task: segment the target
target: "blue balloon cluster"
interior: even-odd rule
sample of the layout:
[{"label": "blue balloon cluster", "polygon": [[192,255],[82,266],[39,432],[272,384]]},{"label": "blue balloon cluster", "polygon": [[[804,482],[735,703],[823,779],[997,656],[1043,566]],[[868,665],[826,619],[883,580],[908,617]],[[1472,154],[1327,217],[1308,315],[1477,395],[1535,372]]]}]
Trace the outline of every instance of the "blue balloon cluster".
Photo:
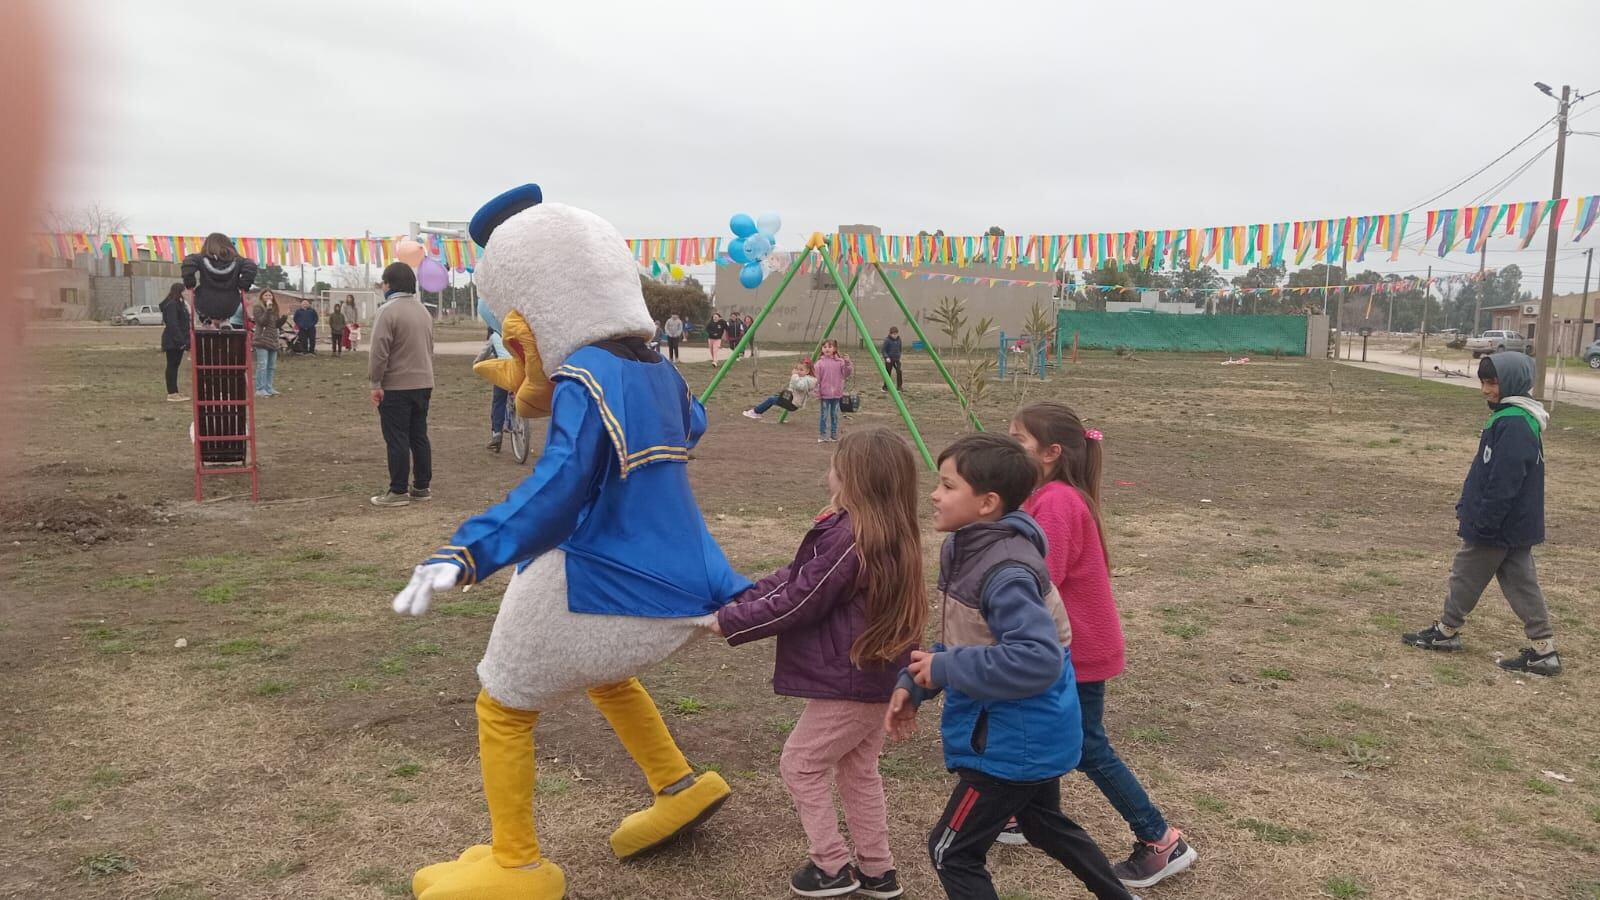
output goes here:
[{"label": "blue balloon cluster", "polygon": [[776,248],[776,234],[781,226],[781,219],[776,213],[766,213],[755,219],[744,213],[737,213],[730,218],[729,226],[735,237],[728,243],[725,255],[719,256],[719,263],[741,266],[739,278],[741,285],[752,290],[760,285],[766,275],[761,262]]}]

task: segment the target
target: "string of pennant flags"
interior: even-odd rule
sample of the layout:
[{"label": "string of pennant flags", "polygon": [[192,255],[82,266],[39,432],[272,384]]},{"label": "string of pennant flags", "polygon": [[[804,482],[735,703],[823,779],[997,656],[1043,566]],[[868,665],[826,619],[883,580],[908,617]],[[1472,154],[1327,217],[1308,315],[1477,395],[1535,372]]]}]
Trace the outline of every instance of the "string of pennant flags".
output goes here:
[{"label": "string of pennant flags", "polygon": [[[1373,283],[1356,283],[1304,286],[1255,287],[1225,286],[1206,288],[1174,288],[1158,289],[1175,293],[1198,294],[1279,296],[1285,294],[1305,294],[1319,292],[1334,294],[1356,294],[1369,293],[1378,295],[1468,283],[1495,277],[1497,269],[1487,269],[1483,272],[1444,275],[1428,278],[1410,276]],[[1057,287],[1057,280],[1020,279],[923,272],[911,269],[888,267],[881,270],[907,280],[934,281],[995,287]],[[1074,288],[1078,294],[1089,291],[1131,293],[1155,289],[1130,286],[1084,284]]]},{"label": "string of pennant flags", "polygon": [[[1228,269],[1234,266],[1284,266],[1291,257],[1297,266],[1309,259],[1327,264],[1341,258],[1364,263],[1369,250],[1382,249],[1391,261],[1397,260],[1414,222],[1412,212],[1205,228],[1062,234],[950,236],[835,233],[824,237],[829,252],[842,264],[885,263],[904,266],[986,264],[1006,268],[1031,268],[1050,272],[1069,265],[1079,270],[1096,269],[1105,264],[1143,268],[1169,267],[1195,269],[1208,264]],[[1553,219],[1559,227],[1569,224],[1572,242],[1584,239],[1600,217],[1600,194],[1581,197],[1434,210],[1420,214],[1424,245],[1436,246],[1440,258],[1458,249],[1476,254],[1487,240],[1500,233],[1518,238],[1519,248],[1526,249],[1542,226]]]},{"label": "string of pennant flags", "polygon": [[[1420,226],[1425,248],[1434,247],[1441,258],[1459,249],[1474,254],[1494,235],[1513,236],[1525,250],[1545,223],[1553,221],[1577,242],[1587,236],[1600,217],[1600,194],[1579,197],[1409,212],[1199,228],[1056,234],[959,236],[835,233],[822,236],[822,249],[843,265],[876,263],[900,266],[985,264],[1005,268],[1053,272],[1070,264],[1078,269],[1096,269],[1107,263],[1131,267],[1278,266],[1345,259],[1363,263],[1369,251],[1387,252],[1389,261],[1398,259],[1409,232]],[[235,237],[239,252],[265,265],[316,266],[382,265],[396,259],[396,246],[405,237]],[[37,251],[67,259],[86,253],[125,261],[143,256],[172,262],[201,249],[203,237],[186,235],[61,232],[35,234]],[[720,237],[629,238],[630,253],[644,269],[717,263],[725,239]],[[421,239],[447,269],[472,272],[482,251],[471,240],[426,234]]]}]

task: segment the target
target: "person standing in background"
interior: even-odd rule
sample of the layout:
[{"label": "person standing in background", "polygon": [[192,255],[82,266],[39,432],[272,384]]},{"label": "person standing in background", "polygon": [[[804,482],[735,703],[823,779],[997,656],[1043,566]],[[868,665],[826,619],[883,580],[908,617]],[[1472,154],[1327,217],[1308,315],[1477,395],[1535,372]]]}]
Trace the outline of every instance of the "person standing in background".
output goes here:
[{"label": "person standing in background", "polygon": [[684,333],[684,321],[675,313],[668,317],[663,326],[663,330],[667,339],[669,360],[675,363],[678,361],[680,344]]},{"label": "person standing in background", "polygon": [[251,311],[251,318],[255,324],[252,342],[255,360],[255,395],[267,397],[278,396],[274,383],[277,360],[281,347],[281,328],[284,318],[279,309],[274,291],[267,289],[261,291]]},{"label": "person standing in background", "polygon": [[[891,327],[882,345],[881,352],[887,372],[892,372],[897,390],[903,389],[903,375],[901,363],[902,351],[902,341],[897,327]],[[886,381],[881,389],[882,393],[888,391],[888,385]]]},{"label": "person standing in background", "polygon": [[335,304],[332,308],[329,318],[329,324],[330,342],[334,356],[339,356],[345,347],[346,333],[346,321],[339,305]]},{"label": "person standing in background", "polygon": [[427,418],[433,383],[433,316],[416,295],[415,273],[406,263],[394,262],[384,269],[381,288],[385,298],[374,320],[368,374],[374,404],[379,414],[388,457],[389,487],[386,493],[371,498],[372,505],[382,508],[404,507],[414,500],[431,500],[431,447],[427,431]]},{"label": "person standing in background", "polygon": [[191,313],[183,296],[184,286],[180,283],[173,283],[166,297],[159,305],[163,323],[161,346],[166,356],[165,381],[168,402],[182,402],[190,399],[179,391],[177,377],[184,354],[190,344]]},{"label": "person standing in background", "polygon": [[710,356],[710,362],[715,366],[718,361],[718,353],[727,330],[727,326],[721,315],[715,312],[706,327],[707,345]]},{"label": "person standing in background", "polygon": [[297,339],[300,344],[302,352],[314,354],[316,341],[316,326],[320,318],[309,299],[302,299],[301,306],[294,311],[293,320],[297,330]]}]

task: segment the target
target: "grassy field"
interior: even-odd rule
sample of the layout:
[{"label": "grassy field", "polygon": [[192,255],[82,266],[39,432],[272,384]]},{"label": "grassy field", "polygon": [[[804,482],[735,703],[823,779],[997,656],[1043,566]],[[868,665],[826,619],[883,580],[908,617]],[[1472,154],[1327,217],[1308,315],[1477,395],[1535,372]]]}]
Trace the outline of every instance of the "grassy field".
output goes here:
[{"label": "grassy field", "polygon": [[[0,896],[112,898],[404,897],[411,871],[487,837],[472,718],[474,668],[494,617],[503,574],[414,621],[388,612],[390,594],[459,521],[501,497],[528,469],[484,451],[488,394],[461,359],[442,359],[434,404],[435,502],[387,512],[366,505],[385,482],[382,441],[363,386],[365,356],[281,360],[279,398],[259,407],[264,499],[193,503],[187,405],[163,403],[155,329],[50,332],[30,368],[22,457],[9,462],[0,508]],[[996,429],[1018,402],[1051,395],[1071,402],[1106,433],[1108,533],[1130,664],[1108,695],[1107,728],[1158,803],[1201,853],[1196,870],[1146,893],[1159,898],[1600,898],[1600,682],[1588,664],[1600,650],[1600,495],[1593,478],[1600,414],[1564,406],[1548,434],[1550,543],[1538,555],[1568,673],[1553,681],[1507,676],[1492,660],[1521,646],[1520,628],[1493,587],[1466,631],[1467,652],[1447,657],[1401,647],[1396,634],[1436,615],[1454,541],[1452,507],[1486,410],[1472,392],[1320,362],[1269,360],[1223,369],[1210,357],[1093,355],[1044,383],[992,384],[978,411]],[[541,721],[539,817],[546,852],[567,869],[573,897],[782,898],[805,844],[777,774],[778,753],[801,703],[770,694],[771,644],[732,650],[708,638],[643,676],[693,762],[724,773],[737,791],[729,805],[685,846],[636,865],[611,860],[605,836],[647,798],[642,781],[593,710],[578,699]],[[724,383],[691,474],[710,525],[738,567],[758,575],[786,561],[823,499],[828,446],[814,444],[811,418],[786,426],[741,419],[739,409],[780,384],[786,366],[768,360],[753,386],[747,363]],[[934,728],[883,755],[895,849],[911,897],[938,896],[923,844],[948,792]],[[1035,851],[998,848],[990,856],[1003,896],[1016,900],[1087,896],[1071,878]],[[958,408],[923,359],[907,361],[908,397],[935,450],[961,431]],[[1071,778],[1064,803],[1118,859],[1132,836],[1085,778]],[[846,429],[898,421],[866,378],[867,407]],[[701,364],[684,370],[697,390],[713,371]],[[925,522],[930,580],[937,541]]]}]

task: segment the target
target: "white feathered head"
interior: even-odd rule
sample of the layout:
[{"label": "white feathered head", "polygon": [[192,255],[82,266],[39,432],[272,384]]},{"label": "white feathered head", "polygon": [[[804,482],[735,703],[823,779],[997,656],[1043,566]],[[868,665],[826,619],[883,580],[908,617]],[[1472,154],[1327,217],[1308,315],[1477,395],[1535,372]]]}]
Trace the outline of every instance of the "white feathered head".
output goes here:
[{"label": "white feathered head", "polygon": [[472,236],[485,250],[473,274],[482,298],[502,319],[513,310],[521,313],[532,329],[543,370],[548,377],[575,351],[596,341],[627,336],[654,337],[655,327],[642,295],[638,267],[621,234],[610,223],[588,211],[562,204],[540,202],[537,186],[528,185],[496,198],[473,218]]}]

